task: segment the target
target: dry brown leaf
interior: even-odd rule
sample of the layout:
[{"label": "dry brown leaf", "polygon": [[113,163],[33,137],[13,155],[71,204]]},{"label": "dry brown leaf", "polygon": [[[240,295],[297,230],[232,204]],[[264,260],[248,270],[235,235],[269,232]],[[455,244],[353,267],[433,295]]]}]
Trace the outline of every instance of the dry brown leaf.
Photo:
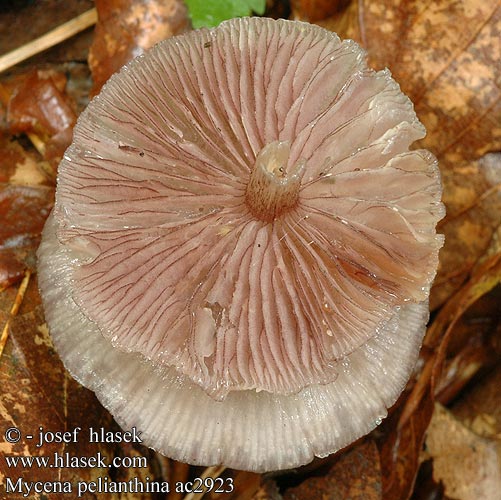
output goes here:
[{"label": "dry brown leaf", "polygon": [[499,356],[494,353],[482,334],[475,333],[459,353],[454,356],[451,360],[447,362],[442,374],[442,377],[436,389],[436,399],[443,404],[446,404],[454,399],[479,371],[493,365],[497,361]]},{"label": "dry brown leaf", "polygon": [[74,125],[76,119],[76,115],[68,96],[64,93],[67,81],[64,73],[52,71],[33,70],[23,75],[19,76],[10,84],[10,98],[8,104],[8,119],[11,133],[16,134],[24,132],[34,132],[47,139]]},{"label": "dry brown leaf", "polygon": [[501,230],[501,154],[491,153],[477,160],[460,162],[454,171],[443,169],[444,189],[444,202],[448,204],[449,215],[438,228],[445,236],[445,244],[440,254],[440,263],[431,298],[431,304],[434,309],[447,300],[465,281],[475,265],[484,258],[485,253],[501,252],[501,247],[497,240],[497,235]]},{"label": "dry brown leaf", "polygon": [[20,186],[33,186],[48,185],[47,178],[42,167],[39,159],[39,155],[32,151],[27,150],[17,141],[13,140],[6,135],[0,134],[0,185],[8,184]]},{"label": "dry brown leaf", "polygon": [[0,227],[0,291],[22,279],[25,268],[35,270],[36,262],[35,253],[40,241],[40,234],[47,216],[53,204],[53,189],[48,187],[23,185],[5,184],[0,183]]},{"label": "dry brown leaf", "polygon": [[291,0],[292,18],[309,22],[317,22],[335,14],[338,9],[341,9],[341,5],[346,4],[346,1],[338,0]]},{"label": "dry brown leaf", "polygon": [[284,500],[309,500],[313,499],[334,500],[377,500],[382,499],[382,483],[379,453],[374,440],[366,439],[353,446],[349,451],[340,454],[338,459],[329,471],[322,477],[306,479],[300,486],[287,490],[283,496]]},{"label": "dry brown leaf", "polygon": [[420,404],[416,407],[405,421],[399,419],[399,413],[392,416],[388,422],[383,423],[384,434],[379,440],[380,455],[382,474],[383,500],[403,500],[409,498],[413,490],[420,463],[421,451],[425,436],[433,411],[433,403],[429,387],[427,385],[423,394],[419,394]]},{"label": "dry brown leaf", "polygon": [[431,298],[432,310],[444,303],[467,279],[471,268],[481,256],[501,221],[501,165],[498,159],[484,155],[501,150],[501,74],[500,70],[501,4],[499,0],[477,0],[430,2],[395,0],[360,0],[352,2],[342,13],[320,23],[344,37],[357,39],[367,50],[370,64],[377,69],[388,67],[395,78],[414,103],[417,114],[428,130],[428,135],[419,145],[432,151],[437,156],[443,176],[445,204],[449,213],[439,229],[446,234],[446,241],[441,253],[441,264]]},{"label": "dry brown leaf", "polygon": [[470,430],[455,419],[453,415],[437,402],[434,413],[428,430],[426,441],[426,450],[433,459],[433,476],[435,481],[443,483],[447,497],[459,500],[476,500],[480,499],[493,500],[497,498],[501,489],[501,469],[499,465],[501,458],[501,443],[494,440],[483,438]]},{"label": "dry brown leaf", "polygon": [[435,396],[440,383],[450,340],[453,335],[455,325],[471,305],[501,282],[501,254],[496,253],[481,266],[471,278],[440,311],[438,315],[427,332],[424,342],[424,347],[434,354],[426,360],[419,378],[406,402],[404,409],[400,418],[399,427],[404,426],[416,410],[428,399]]},{"label": "dry brown leaf", "polygon": [[[474,379],[489,371],[501,360],[501,349],[496,349],[496,343],[499,339],[499,328],[501,324],[501,312],[499,308],[501,297],[501,287],[498,286],[475,302],[460,318],[455,325],[453,334],[450,338],[447,355],[442,375],[435,390],[437,400],[443,404],[448,404],[456,399],[467,385]],[[467,386],[467,395],[471,392]]]},{"label": "dry brown leaf", "polygon": [[440,386],[440,382],[450,340],[454,332],[454,327],[466,310],[481,297],[491,291],[501,280],[501,254],[496,254],[479,268],[466,285],[463,286],[440,312],[430,328],[425,339],[425,346],[422,355],[427,356],[418,379],[410,394],[401,398],[403,408],[398,417],[398,424],[392,429],[391,421],[387,424],[390,429],[382,441],[381,454],[385,500],[401,500],[409,498],[418,472],[420,450],[433,410],[433,401]]},{"label": "dry brown leaf", "polygon": [[39,150],[52,166],[52,176],[55,177],[57,166],[64,152],[71,142],[73,126],[76,122],[76,106],[65,91],[67,80],[63,73],[53,70],[33,70],[25,74],[18,76],[4,87],[3,96],[8,98],[7,107],[7,120],[11,134],[27,133],[35,135],[39,144]]},{"label": "dry brown leaf", "polygon": [[52,206],[53,189],[44,186],[8,185],[0,186],[0,213],[4,222],[0,227],[0,248],[13,248],[21,246],[25,246],[31,243],[37,244],[39,235]]},{"label": "dry brown leaf", "polygon": [[[12,132],[37,132],[38,145],[45,155],[43,160],[35,149],[31,148],[27,140],[16,140],[5,132],[0,137],[0,226],[0,289],[21,279],[25,268],[35,271],[35,251],[39,243],[41,230],[53,203],[55,173],[59,159],[70,142],[76,117],[73,107],[75,102],[78,109],[82,109],[87,101],[82,95],[88,87],[88,72],[78,64],[61,65],[65,72],[52,68],[43,71],[33,70],[0,83],[1,99],[8,105],[11,120],[8,124]],[[71,97],[65,92],[68,86]]]},{"label": "dry brown leaf", "polygon": [[[139,445],[121,444],[90,444],[88,433],[89,426],[116,432],[120,429],[91,393],[78,385],[65,370],[53,348],[43,318],[36,284],[31,283],[24,298],[23,307],[18,317],[9,314],[16,295],[16,288],[10,286],[0,294],[0,332],[8,322],[8,341],[0,358],[0,427],[2,431],[0,442],[0,498],[24,498],[22,493],[5,492],[6,477],[15,480],[22,476],[25,481],[71,481],[74,493],[68,495],[46,494],[36,496],[48,500],[63,498],[76,498],[77,482],[94,481],[100,477],[106,482],[137,480],[143,483],[157,479],[168,479],[164,458]],[[44,174],[43,162],[36,151],[32,151],[26,139],[15,140],[6,136],[0,136],[0,250],[0,286],[12,284],[24,276],[24,268],[35,269],[35,251],[39,243],[41,229],[53,203],[54,187]],[[66,82],[61,73],[35,70],[26,76],[17,76],[3,88],[14,94],[10,104],[12,132],[35,131],[41,136],[40,142],[47,157],[60,155],[70,141],[75,116],[65,106],[69,103],[64,87]],[[100,453],[110,459],[124,456],[148,461],[128,468],[104,467],[84,467],[78,468],[7,466],[5,457],[12,454],[21,456],[40,455],[51,457],[56,452],[77,457],[95,456]],[[42,448],[37,448],[34,441],[24,437],[31,432],[36,438],[40,426],[49,431],[60,432],[83,427],[77,443],[48,444]],[[85,81],[88,73],[75,65],[64,69],[70,78],[71,94],[82,108],[88,98]],[[102,492],[97,497],[110,500],[114,498],[129,499],[154,498],[148,493],[117,494]],[[20,442],[9,444],[4,438],[5,429],[15,426],[24,434]],[[96,494],[86,493],[82,498],[96,498]]]},{"label": "dry brown leaf", "polygon": [[38,153],[28,150],[18,142],[12,139],[5,134],[0,134],[0,218],[1,222],[0,227],[0,290],[19,281],[23,277],[25,268],[35,271],[35,252],[40,240],[39,236],[46,218],[53,204],[53,188],[47,181]]},{"label": "dry brown leaf", "polygon": [[98,13],[98,21],[88,59],[94,82],[92,95],[97,94],[102,86],[108,78],[125,64],[161,40],[186,31],[189,27],[189,20],[186,7],[182,0],[96,0],[96,6]]},{"label": "dry brown leaf", "polygon": [[21,280],[24,275],[25,267],[23,264],[13,251],[7,249],[0,251],[0,291],[2,291],[6,288]]},{"label": "dry brown leaf", "polygon": [[[36,481],[71,483],[72,494],[62,497],[51,494],[44,496],[47,500],[77,497],[78,481],[97,481],[100,476],[104,482],[119,481],[128,481],[136,477],[145,483],[147,475],[152,481],[155,477],[155,460],[153,452],[140,446],[121,443],[89,443],[89,427],[117,432],[119,427],[97,401],[93,393],[83,388],[67,374],[54,349],[45,324],[35,283],[29,285],[31,290],[18,316],[12,319],[10,327],[10,339],[0,360],[0,385],[2,392],[0,403],[0,426],[2,430],[0,470],[0,483],[3,484],[1,497],[11,499],[26,498],[16,492],[6,495],[7,477],[15,483],[20,476],[25,482]],[[136,463],[131,468],[99,467],[59,467],[54,463],[53,467],[8,466],[5,456],[46,456],[53,460],[55,452],[66,461],[66,456],[89,457],[101,455],[107,464],[115,457],[140,457],[146,464]],[[63,443],[47,443],[37,448],[40,426],[44,431],[65,432],[80,427],[81,431],[77,435],[77,442]],[[152,495],[140,493],[121,495],[103,492],[99,497],[105,499],[149,499]],[[2,434],[10,427],[19,428],[23,438],[17,443],[8,443]],[[0,325],[4,323],[9,314],[6,308],[8,301],[1,301],[0,306]],[[81,498],[97,498],[93,495],[86,494]],[[28,439],[26,435],[34,435],[33,439]]]},{"label": "dry brown leaf", "polygon": [[455,417],[471,430],[477,434],[484,437],[495,439],[501,444],[501,365],[498,364],[497,368],[493,370],[481,380],[457,402],[453,406],[452,411]]},{"label": "dry brown leaf", "polygon": [[[6,134],[0,134],[0,183],[11,183],[37,185],[43,182],[44,179],[33,175],[37,169],[35,156],[26,151],[18,142],[14,140]],[[21,182],[16,180],[20,178],[24,179]],[[25,174],[29,171],[28,175]]]},{"label": "dry brown leaf", "polygon": [[[441,253],[439,272],[432,293],[430,306],[434,309],[447,302],[432,325],[426,343],[428,356],[416,385],[406,402],[398,426],[387,437],[382,447],[382,462],[385,498],[404,499],[411,494],[419,462],[419,452],[446,356],[448,343],[454,337],[456,324],[467,309],[481,296],[491,290],[500,279],[501,165],[499,151],[501,143],[501,125],[500,56],[501,10],[499,1],[475,0],[434,2],[374,0],[359,0],[351,3],[343,13],[320,23],[345,37],[357,39],[367,50],[370,63],[377,68],[389,67],[402,88],[414,102],[417,114],[429,131],[421,145],[430,149],[438,157],[443,176],[444,194],[448,215],[440,226],[440,231],[446,234],[446,243]],[[442,399],[450,398],[466,384],[476,372],[492,361],[487,345],[481,342],[468,347],[447,368],[456,372],[447,371],[440,387]]]}]

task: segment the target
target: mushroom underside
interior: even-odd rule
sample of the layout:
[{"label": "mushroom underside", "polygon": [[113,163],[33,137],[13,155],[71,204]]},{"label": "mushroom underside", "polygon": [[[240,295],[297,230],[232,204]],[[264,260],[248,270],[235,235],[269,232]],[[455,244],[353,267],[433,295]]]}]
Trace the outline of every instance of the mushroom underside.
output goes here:
[{"label": "mushroom underside", "polygon": [[71,297],[71,273],[79,257],[76,252],[60,244],[56,236],[56,225],[51,214],[45,228],[39,258],[49,264],[39,269],[39,280],[46,314],[54,342],[68,370],[78,381],[95,392],[99,399],[125,429],[135,426],[140,430],[143,443],[175,459],[194,464],[224,464],[231,467],[259,472],[291,468],[308,462],[315,456],[325,456],[340,449],[378,425],[405,385],[416,361],[428,317],[428,301],[407,304],[397,309],[384,328],[362,346],[337,364],[338,376],[334,382],[323,385],[312,385],[291,396],[248,390],[230,392],[223,401],[215,401],[193,382],[170,366],[160,369],[145,361],[140,354],[117,350],[101,334],[98,327],[84,315]]},{"label": "mushroom underside", "polygon": [[175,459],[198,465],[218,464],[260,472],[294,467],[338,450],[376,427],[403,389],[413,369],[428,319],[428,298],[444,237],[436,234],[436,224],[444,215],[438,164],[432,153],[411,146],[426,134],[409,101],[387,70],[375,72],[366,66],[364,51],[354,42],[307,23],[257,18],[229,20],[213,30],[201,30],[164,41],[116,73],[78,119],[71,145],[59,166],[55,208],[48,220],[39,252],[39,282],[47,320],[56,347],[70,373],[98,396],[124,429],[137,427],[145,444]]}]

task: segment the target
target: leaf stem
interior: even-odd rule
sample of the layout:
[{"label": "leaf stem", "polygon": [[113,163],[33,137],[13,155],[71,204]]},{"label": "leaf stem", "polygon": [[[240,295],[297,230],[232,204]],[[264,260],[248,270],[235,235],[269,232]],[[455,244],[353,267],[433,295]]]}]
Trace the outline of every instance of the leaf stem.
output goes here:
[{"label": "leaf stem", "polygon": [[6,343],[9,335],[9,329],[10,323],[13,317],[16,316],[22,303],[27,287],[29,283],[32,272],[29,269],[25,271],[25,275],[20,285],[13,304],[11,308],[9,317],[6,322],[2,331],[0,338],[0,357],[1,357]]}]

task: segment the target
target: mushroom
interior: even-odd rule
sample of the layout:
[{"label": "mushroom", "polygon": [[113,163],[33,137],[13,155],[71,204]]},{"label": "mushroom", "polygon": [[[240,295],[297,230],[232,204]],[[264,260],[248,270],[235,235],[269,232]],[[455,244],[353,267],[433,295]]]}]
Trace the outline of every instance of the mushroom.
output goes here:
[{"label": "mushroom", "polygon": [[167,456],[196,465],[222,464],[240,469],[266,471],[291,468],[336,451],[372,430],[399,396],[413,370],[427,322],[429,289],[436,271],[442,238],[434,228],[444,213],[437,160],[426,150],[408,150],[412,143],[426,134],[409,101],[387,70],[376,72],[367,67],[363,50],[352,40],[341,41],[336,34],[307,23],[246,17],[165,40],[115,74],[79,118],[72,143],[60,164],[55,207],[46,224],[39,253],[39,280],[46,316],[56,347],[71,375],[94,392],[123,428],[141,430],[143,442]]}]

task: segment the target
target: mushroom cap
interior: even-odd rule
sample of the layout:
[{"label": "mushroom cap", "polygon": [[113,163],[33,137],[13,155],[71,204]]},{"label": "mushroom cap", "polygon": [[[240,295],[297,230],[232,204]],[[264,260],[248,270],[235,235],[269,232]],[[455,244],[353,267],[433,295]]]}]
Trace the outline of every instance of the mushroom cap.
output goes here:
[{"label": "mushroom cap", "polygon": [[258,18],[231,19],[213,30],[201,30],[164,41],[123,68],[82,113],[59,170],[55,209],[46,225],[39,253],[40,284],[47,320],[57,348],[69,371],[84,385],[92,389],[124,428],[137,427],[148,445],[177,460],[204,465],[220,463],[237,468],[260,471],[290,468],[337,450],[374,428],[401,392],[413,368],[428,318],[427,301],[442,242],[434,227],[443,214],[439,173],[435,159],[427,150],[409,151],[410,144],[426,135],[409,101],[387,71],[368,70],[362,49],[353,41],[342,41],[333,33],[306,23]]}]

